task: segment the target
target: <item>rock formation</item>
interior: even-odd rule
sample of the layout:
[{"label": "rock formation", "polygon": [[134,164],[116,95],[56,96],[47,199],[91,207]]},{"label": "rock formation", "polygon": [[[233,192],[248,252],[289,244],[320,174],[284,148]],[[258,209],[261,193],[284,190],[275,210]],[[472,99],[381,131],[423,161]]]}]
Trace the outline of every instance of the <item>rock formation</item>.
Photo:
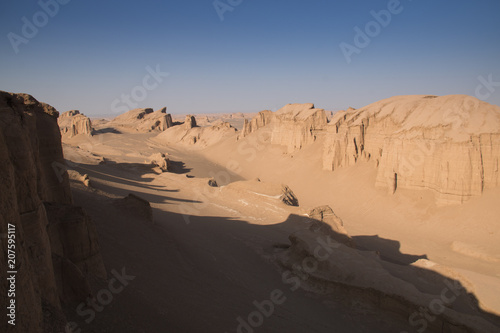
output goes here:
[{"label": "rock formation", "polygon": [[[46,203],[44,204],[49,224],[47,230],[49,236],[52,253],[55,276],[60,299],[65,302],[76,301],[81,301],[91,294],[86,277],[90,275],[106,279],[106,271],[100,253],[100,248],[98,243],[97,234],[94,224],[91,219],[82,208],[70,205],[55,203]],[[75,290],[80,290],[80,292],[75,293]]]},{"label": "rock formation", "polygon": [[[335,233],[327,224],[320,228],[313,224],[307,229],[299,230],[290,235],[290,247],[275,255],[279,264],[287,270],[283,273],[290,277],[294,277],[301,282],[295,285],[310,292],[334,295],[336,300],[352,307],[353,304],[363,309],[376,308],[377,312],[386,311],[398,316],[403,320],[407,320],[411,315],[441,299],[443,291],[456,295],[452,305],[445,304],[428,323],[428,331],[445,332],[498,332],[499,320],[481,310],[473,295],[462,286],[461,282],[443,278],[450,269],[422,259],[413,265],[401,265],[382,260],[374,252],[357,250],[338,241],[339,237],[345,235],[331,236]],[[436,278],[443,285],[436,289]],[[419,267],[433,267],[425,269]]]},{"label": "rock formation", "polygon": [[[54,209],[50,211],[71,207],[72,201],[67,172],[53,166],[64,165],[61,143],[61,135],[57,122],[58,113],[53,107],[39,102],[28,94],[16,94],[0,91],[0,179],[0,234],[7,234],[9,229],[15,229],[16,251],[16,303],[17,313],[16,330],[21,332],[63,331],[65,320],[61,308],[61,301],[67,300],[65,292],[70,289],[86,288],[87,274],[104,275],[103,268],[96,237],[91,220],[86,219],[86,224],[71,232],[73,237],[70,243],[63,239],[64,235],[53,235],[48,231],[55,221],[51,219],[54,214],[48,214],[44,204],[50,203]],[[62,271],[78,271],[67,267],[73,266],[86,267],[86,271],[79,275],[81,279],[68,278]],[[2,307],[6,309],[7,281],[3,278],[0,284],[0,295],[2,295]],[[6,268],[7,248],[1,239],[0,267]],[[70,228],[72,221],[62,219],[57,222],[58,228]],[[57,253],[53,252],[59,242],[66,242],[66,249]],[[72,251],[82,251],[77,263],[75,257],[68,254]],[[83,245],[93,243],[92,253],[86,252]],[[7,324],[4,319],[1,331],[7,331]]]},{"label": "rock formation", "polygon": [[190,120],[186,119],[186,122],[182,125],[172,127],[155,137],[154,140],[162,144],[168,144],[179,143],[189,145],[195,145],[201,148],[204,147],[210,146],[232,135],[236,134],[236,129],[226,122],[220,121],[215,121],[209,126],[201,127],[197,126],[193,127],[188,127],[196,124],[194,117],[188,116]]},{"label": "rock formation", "polygon": [[149,163],[159,167],[162,172],[166,172],[169,171],[170,164],[170,160],[167,158],[165,154],[161,153],[157,153],[152,155],[149,157]]},{"label": "rock formation", "polygon": [[163,131],[173,126],[173,124],[171,115],[166,113],[167,108],[165,107],[154,112],[151,108],[134,109],[118,116],[113,119],[110,123],[112,125],[133,129],[140,132]]},{"label": "rock formation", "polygon": [[256,116],[252,118],[250,122],[246,119],[244,119],[244,124],[241,136],[244,137],[267,125],[271,123],[274,116],[273,112],[269,110],[263,110],[265,111],[260,111]]},{"label": "rock formation", "polygon": [[399,96],[380,101],[357,110],[352,109],[336,114],[328,127],[322,166],[327,170],[353,165],[361,161],[373,161],[377,168],[376,185],[388,188],[393,193],[399,188],[416,189],[431,189],[437,193],[438,204],[459,203],[473,196],[480,195],[484,189],[498,186],[500,182],[499,164],[500,154],[500,107],[488,104],[470,96],[461,95],[439,96]]},{"label": "rock formation", "polygon": [[91,120],[86,116],[82,114],[77,110],[71,110],[61,114],[58,119],[58,123],[62,134],[71,137],[75,136],[79,134],[89,135],[89,136],[93,134],[93,129]]},{"label": "rock formation", "polygon": [[286,145],[289,153],[301,148],[305,145],[314,142],[316,139],[318,131],[322,131],[326,128],[327,122],[326,114],[323,109],[315,109],[313,104],[289,104],[274,113],[272,134],[271,141],[274,144]]},{"label": "rock formation", "polygon": [[89,174],[82,174],[75,170],[68,170],[67,172],[70,180],[73,180],[82,183],[84,186],[89,187],[91,186]]},{"label": "rock formation", "polygon": [[335,214],[330,206],[319,206],[310,211],[308,215],[314,221],[310,228],[314,231],[319,230],[326,235],[330,235],[334,240],[343,244],[350,247],[355,248],[355,245],[353,240],[348,234],[343,225],[343,221]]},{"label": "rock formation", "polygon": [[126,211],[137,218],[145,220],[151,222],[153,221],[153,216],[152,209],[150,203],[146,200],[134,194],[130,193],[125,197],[121,199],[117,199],[113,202],[115,206]]},{"label": "rock formation", "polygon": [[208,185],[212,187],[218,187],[217,181],[213,178],[212,178],[208,180]]},{"label": "rock formation", "polygon": [[191,115],[187,115],[185,119],[184,126],[186,130],[193,128],[197,126],[195,117]]}]

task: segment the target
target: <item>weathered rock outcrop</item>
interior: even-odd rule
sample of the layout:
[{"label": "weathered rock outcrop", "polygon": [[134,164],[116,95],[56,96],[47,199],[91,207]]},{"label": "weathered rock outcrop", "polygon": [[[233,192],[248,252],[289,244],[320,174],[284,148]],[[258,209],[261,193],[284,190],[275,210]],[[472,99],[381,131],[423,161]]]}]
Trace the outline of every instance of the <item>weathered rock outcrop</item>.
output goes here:
[{"label": "weathered rock outcrop", "polygon": [[121,209],[126,211],[137,218],[145,220],[149,222],[153,222],[153,218],[152,207],[148,201],[134,194],[130,193],[125,198],[119,199],[114,200],[113,204],[117,207]]},{"label": "weathered rock outcrop", "polygon": [[484,189],[498,186],[500,182],[500,108],[466,95],[438,96],[399,96],[380,101],[357,110],[352,109],[335,116],[329,124],[323,159],[324,169],[331,170],[365,161],[373,160],[378,168],[376,186],[387,187],[392,193],[399,188],[434,190],[437,194],[438,203],[458,203],[481,194]]},{"label": "weathered rock outcrop", "polygon": [[[193,121],[186,119],[186,122],[182,125],[172,127],[155,137],[154,140],[163,144],[180,143],[190,145],[195,145],[201,148],[213,145],[223,139],[235,134],[238,131],[228,123],[220,121],[213,122],[210,126],[201,127],[197,126],[193,127],[188,127],[196,123],[195,119]],[[190,120],[191,116],[189,116]]]},{"label": "weathered rock outcrop", "polygon": [[63,302],[81,301],[92,294],[88,282],[88,276],[94,276],[106,279],[106,271],[100,253],[97,234],[94,223],[81,207],[56,203],[44,203],[45,208],[48,220],[47,230],[50,241],[54,271],[59,297]]},{"label": "weathered rock outcrop", "polygon": [[[28,332],[61,331],[64,324],[64,316],[61,310],[60,300],[64,300],[54,270],[52,242],[63,241],[57,237],[51,239],[47,230],[51,221],[47,214],[44,203],[50,202],[59,205],[71,205],[72,201],[67,173],[53,166],[64,165],[61,143],[61,135],[57,122],[58,113],[53,107],[39,102],[28,94],[14,94],[0,91],[0,175],[0,234],[7,234],[9,229],[15,230],[16,248],[16,306],[17,312],[16,331]],[[67,246],[69,250],[78,248],[88,240],[88,234],[73,237],[73,242]],[[0,285],[0,294],[2,298],[2,307],[6,309],[7,281],[3,276]],[[2,267],[6,267],[7,249],[1,238],[0,261]],[[80,286],[78,281],[69,281],[59,275],[64,282],[76,288]],[[93,259],[102,265],[102,260],[97,249]],[[2,321],[2,331],[8,331],[6,321]],[[64,252],[60,258],[71,263],[71,258],[64,257]],[[61,221],[61,225],[68,226],[69,221]]]},{"label": "weathered rock outcrop", "polygon": [[185,119],[184,126],[186,130],[193,128],[197,126],[196,120],[194,116],[190,115],[187,115]]},{"label": "weathered rock outcrop", "polygon": [[286,145],[289,153],[301,148],[305,145],[314,142],[317,136],[317,131],[323,131],[327,124],[327,118],[324,109],[315,109],[313,104],[289,104],[274,113],[272,134],[271,141],[274,144]]},{"label": "weathered rock outcrop", "polygon": [[166,172],[169,171],[170,165],[170,161],[168,157],[166,157],[166,155],[162,153],[158,153],[151,155],[149,158],[149,163],[154,165],[158,167],[162,172]]},{"label": "weathered rock outcrop", "polygon": [[[403,320],[417,317],[422,309],[436,309],[435,303],[440,301],[439,311],[433,311],[432,321],[427,322],[429,332],[497,332],[500,322],[497,318],[481,310],[474,296],[463,287],[460,281],[446,276],[452,274],[449,268],[422,259],[413,265],[401,265],[383,260],[374,252],[357,250],[338,241],[339,236],[332,236],[335,232],[327,224],[319,228],[313,223],[308,229],[298,230],[290,235],[290,247],[275,255],[277,260],[286,270],[284,274],[297,279],[295,286],[320,294],[334,294],[336,301],[342,302],[356,311],[356,307],[366,309],[376,309],[377,313],[389,313],[393,316],[398,316]],[[454,295],[451,302],[444,302],[443,293]],[[432,267],[432,269],[426,269],[422,267]]]},{"label": "weathered rock outcrop", "polygon": [[241,133],[241,137],[244,137],[267,125],[271,123],[274,116],[273,112],[269,110],[263,110],[265,111],[260,111],[256,116],[252,118],[250,122],[246,119],[244,119],[244,124],[243,129]]},{"label": "weathered rock outcrop", "polygon": [[216,179],[212,178],[208,180],[208,185],[212,187],[218,187],[218,185]]},{"label": "weathered rock outcrop", "polygon": [[110,123],[112,125],[133,129],[140,132],[163,131],[172,126],[173,124],[171,115],[166,113],[167,109],[168,108],[164,107],[156,111],[150,108],[134,109],[118,116],[113,119]]},{"label": "weathered rock outcrop", "polygon": [[355,244],[352,238],[348,234],[343,225],[343,221],[335,214],[331,207],[326,205],[317,207],[310,211],[308,215],[314,221],[310,228],[311,230],[315,231],[319,231],[326,235],[329,235],[332,239],[345,245],[350,247],[355,248]]},{"label": "weathered rock outcrop", "polygon": [[90,118],[82,114],[77,110],[71,110],[61,114],[58,119],[58,123],[62,134],[71,137],[81,134],[92,136],[94,130]]}]

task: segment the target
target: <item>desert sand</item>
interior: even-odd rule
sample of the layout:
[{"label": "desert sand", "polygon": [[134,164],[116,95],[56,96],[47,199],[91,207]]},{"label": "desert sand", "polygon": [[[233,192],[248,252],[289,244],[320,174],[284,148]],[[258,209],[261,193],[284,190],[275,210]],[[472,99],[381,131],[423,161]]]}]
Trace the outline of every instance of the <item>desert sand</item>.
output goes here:
[{"label": "desert sand", "polygon": [[[71,190],[71,205],[82,207],[91,219],[100,251],[86,258],[82,276],[94,298],[107,288],[116,271],[124,270],[131,277],[93,317],[78,310],[82,293],[59,292],[61,318],[57,327],[72,325],[75,332],[264,332],[498,332],[500,328],[500,179],[498,167],[500,156],[500,108],[463,95],[446,96],[398,96],[360,108],[330,113],[311,104],[289,104],[280,110],[230,115],[170,115],[167,110],[137,109],[111,120],[91,120],[76,112],[59,117],[65,168],[58,169]],[[22,111],[24,102],[19,99],[17,109]],[[50,202],[42,193],[37,200]],[[64,279],[52,286],[60,289]]]}]

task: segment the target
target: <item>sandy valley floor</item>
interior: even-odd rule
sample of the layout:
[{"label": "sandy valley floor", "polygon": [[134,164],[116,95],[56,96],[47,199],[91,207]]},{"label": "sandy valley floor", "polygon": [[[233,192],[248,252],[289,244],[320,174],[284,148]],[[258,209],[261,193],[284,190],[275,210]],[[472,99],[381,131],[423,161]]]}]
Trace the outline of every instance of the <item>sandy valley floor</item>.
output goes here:
[{"label": "sandy valley floor", "polygon": [[[377,251],[382,259],[401,265],[437,266],[451,278],[460,280],[479,300],[483,310],[500,314],[500,235],[496,226],[500,210],[500,189],[493,190],[460,206],[436,207],[431,191],[398,191],[394,196],[374,186],[375,170],[369,163],[333,172],[322,171],[317,157],[322,140],[294,154],[286,154],[280,146],[270,145],[267,139],[249,137],[242,141],[234,137],[200,151],[184,145],[164,145],[151,134],[106,130],[92,137],[79,136],[66,140],[63,148],[71,169],[90,176],[91,185],[89,189],[77,181],[71,181],[75,203],[83,206],[94,219],[98,228],[103,255],[108,271],[124,269],[136,278],[87,326],[84,317],[72,312],[67,314],[82,328],[150,332],[162,327],[162,331],[175,332],[362,332],[398,332],[411,329],[406,318],[330,295],[291,289],[284,280],[280,268],[271,257],[289,242],[289,233],[305,227],[304,215],[315,206],[330,205],[361,249]],[[154,213],[154,224],[145,222],[113,207],[112,199],[135,193],[151,203]],[[300,201],[300,207],[286,206],[271,196],[250,194],[253,184],[288,184]],[[256,308],[255,302],[267,301],[275,290],[282,292],[281,304],[275,304],[269,317],[263,317],[257,328],[241,326],[241,317],[247,322]],[[172,172],[160,173],[144,161],[154,152],[168,153],[172,164]],[[214,176],[220,187],[208,187],[207,180]],[[102,287],[103,282],[96,281],[96,288]]]}]

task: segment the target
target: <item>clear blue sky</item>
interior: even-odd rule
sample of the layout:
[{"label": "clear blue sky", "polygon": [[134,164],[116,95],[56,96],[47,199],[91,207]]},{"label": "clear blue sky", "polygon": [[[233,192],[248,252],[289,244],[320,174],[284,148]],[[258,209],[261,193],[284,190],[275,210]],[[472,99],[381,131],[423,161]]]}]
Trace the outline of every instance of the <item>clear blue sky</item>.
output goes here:
[{"label": "clear blue sky", "polygon": [[[391,14],[391,23],[380,26],[380,31],[372,30],[369,45],[361,45],[348,63],[339,45],[343,42],[355,46],[355,27],[365,30],[367,23],[375,20],[370,12],[386,9],[391,1],[305,0],[221,0],[220,3],[233,3],[232,10],[224,12],[222,22],[214,6],[213,0],[139,1],[122,0],[118,1],[72,0],[61,6],[53,17],[40,13],[43,9],[37,1],[7,0],[0,4],[0,90],[28,93],[62,111],[78,109],[90,116],[109,115],[124,109],[123,95],[136,91],[132,102],[139,107],[168,107],[171,113],[254,112],[266,109],[276,109],[288,103],[314,102],[317,107],[333,110],[362,106],[387,97],[404,94],[462,94],[475,95],[480,76],[500,83],[500,0],[455,1],[423,0],[401,0],[397,14]],[[500,106],[500,86],[480,89],[482,99]],[[148,73],[146,66],[155,69],[158,64],[161,72],[170,73],[158,84],[151,78],[146,79],[147,91],[143,82]],[[31,25],[34,21],[40,26],[36,35],[26,27],[23,31],[24,16]],[[16,34],[17,49],[16,53],[8,33]],[[50,3],[57,0],[41,0]]]}]

